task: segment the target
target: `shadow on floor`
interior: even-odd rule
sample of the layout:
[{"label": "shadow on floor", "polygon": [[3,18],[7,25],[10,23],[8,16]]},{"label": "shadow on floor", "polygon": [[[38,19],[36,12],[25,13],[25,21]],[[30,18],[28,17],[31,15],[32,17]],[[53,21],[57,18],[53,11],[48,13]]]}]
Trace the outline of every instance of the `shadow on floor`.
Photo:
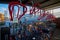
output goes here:
[{"label": "shadow on floor", "polygon": [[53,36],[52,40],[60,40],[60,29],[56,29],[53,35]]}]

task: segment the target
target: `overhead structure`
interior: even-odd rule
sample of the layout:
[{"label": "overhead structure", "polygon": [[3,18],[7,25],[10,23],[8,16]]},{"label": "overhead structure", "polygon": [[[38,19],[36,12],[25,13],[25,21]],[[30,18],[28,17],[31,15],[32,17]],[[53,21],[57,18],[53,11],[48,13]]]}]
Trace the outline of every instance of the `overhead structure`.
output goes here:
[{"label": "overhead structure", "polygon": [[[33,1],[34,3],[40,3],[40,6],[39,6],[40,8],[51,8],[55,6],[60,6],[59,3],[60,3],[60,0],[21,0],[21,3],[30,6],[32,5],[32,1]],[[5,3],[8,4],[9,2],[12,2],[12,0],[0,0],[0,3]],[[13,0],[15,3],[16,1],[20,1],[20,0]],[[56,4],[56,5],[55,5]],[[58,4],[58,5],[57,4]],[[53,6],[52,6],[53,5]]]}]

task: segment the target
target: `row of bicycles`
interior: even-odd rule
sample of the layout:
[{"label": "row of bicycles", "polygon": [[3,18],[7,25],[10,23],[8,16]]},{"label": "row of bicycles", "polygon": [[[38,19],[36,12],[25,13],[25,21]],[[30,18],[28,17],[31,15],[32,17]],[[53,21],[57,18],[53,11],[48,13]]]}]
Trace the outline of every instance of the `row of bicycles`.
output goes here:
[{"label": "row of bicycles", "polygon": [[[22,23],[18,24],[12,24],[14,25],[10,27],[10,40],[51,40],[51,36],[52,37],[56,27],[56,24],[50,21],[44,22],[39,22],[41,21],[37,22],[34,23],[33,21],[31,24]],[[18,27],[18,25],[19,25],[19,26]]]}]

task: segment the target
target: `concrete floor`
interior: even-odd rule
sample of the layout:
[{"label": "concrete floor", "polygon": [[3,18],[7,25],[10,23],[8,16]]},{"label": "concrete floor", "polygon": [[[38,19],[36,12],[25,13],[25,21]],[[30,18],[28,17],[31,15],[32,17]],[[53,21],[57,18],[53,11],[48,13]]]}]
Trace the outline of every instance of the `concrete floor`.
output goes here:
[{"label": "concrete floor", "polygon": [[60,29],[56,29],[53,36],[52,40],[60,40]]}]

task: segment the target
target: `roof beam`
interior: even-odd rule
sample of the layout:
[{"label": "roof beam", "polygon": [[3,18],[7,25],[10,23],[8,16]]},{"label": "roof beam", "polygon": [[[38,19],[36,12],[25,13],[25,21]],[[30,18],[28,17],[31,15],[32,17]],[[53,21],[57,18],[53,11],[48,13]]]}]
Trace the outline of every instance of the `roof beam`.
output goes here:
[{"label": "roof beam", "polygon": [[53,3],[49,5],[47,5],[41,8],[44,8],[55,4],[60,3],[60,1]]}]

